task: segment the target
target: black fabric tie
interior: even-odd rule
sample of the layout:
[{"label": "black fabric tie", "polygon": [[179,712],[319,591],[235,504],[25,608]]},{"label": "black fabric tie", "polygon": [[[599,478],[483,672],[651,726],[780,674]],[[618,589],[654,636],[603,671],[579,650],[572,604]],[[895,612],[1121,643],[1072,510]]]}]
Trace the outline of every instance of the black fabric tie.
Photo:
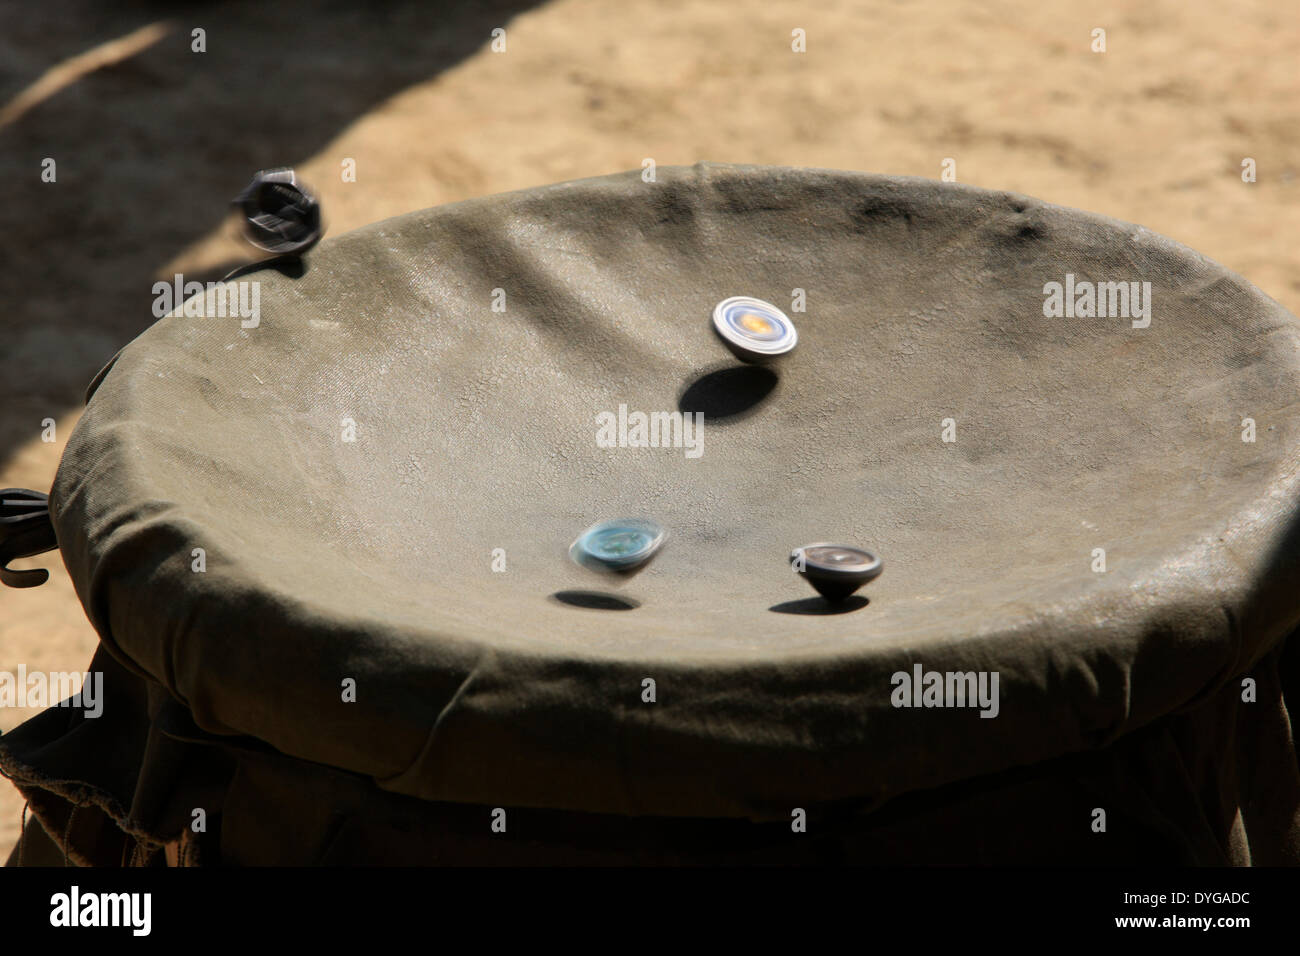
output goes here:
[{"label": "black fabric tie", "polygon": [[10,488],[0,490],[0,582],[12,588],[21,588],[38,586],[48,581],[49,573],[46,569],[15,570],[8,568],[9,562],[17,558],[28,557],[56,549],[57,543],[48,508],[48,495],[25,489]]}]

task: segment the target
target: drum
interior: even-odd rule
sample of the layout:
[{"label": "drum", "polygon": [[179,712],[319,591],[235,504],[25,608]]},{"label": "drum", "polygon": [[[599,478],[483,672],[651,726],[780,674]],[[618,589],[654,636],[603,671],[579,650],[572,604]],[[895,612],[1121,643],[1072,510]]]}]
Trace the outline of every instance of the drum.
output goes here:
[{"label": "drum", "polygon": [[[959,184],[831,171],[704,164],[567,183],[427,209],[325,241],[302,260],[275,260],[195,295],[128,345],[97,380],[48,499],[59,548],[103,645],[91,668],[105,681],[102,715],[51,709],[0,740],[0,765],[21,787],[48,842],[79,863],[159,862],[168,844],[180,862],[1051,862],[1294,863],[1300,856],[1300,779],[1288,715],[1300,686],[1288,637],[1300,618],[1300,565],[1296,526],[1300,325],[1281,306],[1223,267],[1138,225]],[[632,577],[573,562],[567,551],[593,523],[630,517],[664,529],[664,547]],[[819,596],[792,564],[792,552],[815,541],[869,550],[880,576],[851,595]],[[719,338],[714,309],[737,296],[777,310],[737,322],[756,331],[779,315],[798,332],[758,362]]]}]

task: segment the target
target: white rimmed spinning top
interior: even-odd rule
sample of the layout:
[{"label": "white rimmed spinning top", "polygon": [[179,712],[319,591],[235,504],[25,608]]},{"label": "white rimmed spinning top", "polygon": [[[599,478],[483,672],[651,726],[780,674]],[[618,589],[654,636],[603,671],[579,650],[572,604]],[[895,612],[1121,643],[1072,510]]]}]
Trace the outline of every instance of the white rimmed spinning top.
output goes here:
[{"label": "white rimmed spinning top", "polygon": [[793,350],[798,339],[794,324],[784,312],[769,302],[749,296],[735,296],[723,300],[716,305],[713,312],[713,326],[715,331],[731,351],[743,361],[759,363],[771,362]]}]

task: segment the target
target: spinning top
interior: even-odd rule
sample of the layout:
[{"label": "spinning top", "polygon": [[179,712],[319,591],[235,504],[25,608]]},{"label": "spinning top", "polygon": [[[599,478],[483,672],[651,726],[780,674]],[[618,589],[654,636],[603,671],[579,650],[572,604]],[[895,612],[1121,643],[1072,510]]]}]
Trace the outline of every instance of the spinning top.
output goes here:
[{"label": "spinning top", "polygon": [[880,575],[884,566],[880,559],[868,551],[843,545],[824,543],[816,543],[794,549],[790,557],[791,564],[823,597],[832,602],[844,600],[865,584]]},{"label": "spinning top", "polygon": [[713,328],[727,347],[742,361],[754,363],[768,363],[793,350],[797,342],[797,333],[791,320],[775,305],[756,298],[741,296],[726,299],[718,303],[713,312]]},{"label": "spinning top", "polygon": [[618,519],[599,523],[585,530],[570,547],[569,556],[577,563],[592,570],[609,573],[630,574],[644,567],[656,555],[663,543],[666,534],[663,528],[652,521],[640,519]]},{"label": "spinning top", "polygon": [[245,220],[245,235],[249,242],[266,251],[279,254],[301,254],[317,243],[323,234],[320,204],[302,185],[291,168],[277,168],[259,171],[250,184],[233,202],[240,207]]}]

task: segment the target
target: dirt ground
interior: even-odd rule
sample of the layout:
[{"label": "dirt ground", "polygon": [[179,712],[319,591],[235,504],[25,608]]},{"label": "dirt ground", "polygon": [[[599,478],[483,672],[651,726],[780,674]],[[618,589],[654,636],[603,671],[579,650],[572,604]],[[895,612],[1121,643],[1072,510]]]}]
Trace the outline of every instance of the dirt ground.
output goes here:
[{"label": "dirt ground", "polygon": [[[258,168],[293,164],[322,197],[331,236],[392,215],[468,197],[629,169],[706,160],[842,168],[938,178],[948,157],[960,182],[1020,192],[1143,224],[1232,267],[1294,312],[1300,312],[1300,72],[1300,11],[1265,0],[1115,2],[831,0],[815,5],[763,0],[725,2],[561,0],[539,4],[499,1],[473,5],[336,3],[299,17],[286,4],[66,3],[59,7],[10,5],[0,12],[0,485],[48,490],[87,383],[103,362],[151,322],[152,283],[177,272],[204,281],[258,255],[238,240],[227,204]],[[0,670],[82,670],[97,642],[56,554],[54,560],[49,584],[26,592],[0,588]],[[0,849],[16,839],[23,802],[8,783],[0,784]],[[0,709],[0,733],[30,717],[31,711]],[[56,160],[57,181],[41,182],[42,160]],[[193,29],[205,29],[206,52],[191,50]],[[506,29],[504,53],[489,47],[496,27]],[[40,438],[45,418],[57,421],[55,442]],[[1093,52],[1093,29],[1105,29],[1106,52]],[[1242,182],[1246,157],[1257,164],[1257,182]],[[791,50],[795,29],[806,31],[806,53]],[[356,182],[341,181],[346,159],[355,160]]]}]

